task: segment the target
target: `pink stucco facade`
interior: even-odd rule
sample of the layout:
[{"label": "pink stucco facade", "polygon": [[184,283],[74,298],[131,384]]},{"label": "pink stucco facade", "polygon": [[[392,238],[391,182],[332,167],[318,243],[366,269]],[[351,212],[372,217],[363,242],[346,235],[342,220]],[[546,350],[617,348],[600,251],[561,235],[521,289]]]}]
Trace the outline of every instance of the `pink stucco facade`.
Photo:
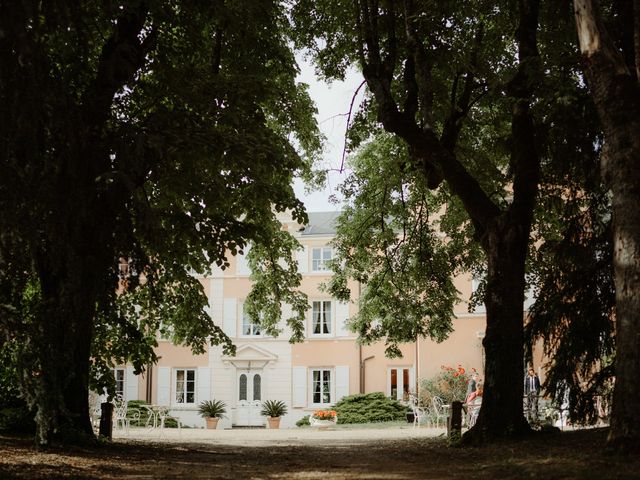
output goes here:
[{"label": "pink stucco facade", "polygon": [[[306,326],[306,340],[299,344],[289,344],[287,330],[278,338],[265,337],[243,320],[243,302],[251,288],[248,266],[242,256],[231,258],[230,268],[224,271],[214,270],[211,276],[200,278],[209,299],[208,312],[216,323],[234,340],[238,350],[234,357],[224,357],[220,347],[209,346],[203,355],[193,355],[188,348],[173,345],[165,340],[159,340],[157,351],[160,361],[144,375],[134,376],[131,367],[126,368],[124,393],[127,399],[142,399],[154,404],[170,406],[172,414],[193,426],[204,427],[204,420],[197,415],[197,406],[202,400],[219,399],[227,403],[228,413],[220,427],[265,425],[265,418],[259,415],[261,402],[268,399],[285,401],[290,412],[282,419],[282,427],[292,427],[299,418],[318,408],[328,407],[344,395],[381,391],[401,399],[406,391],[415,391],[419,379],[434,376],[440,371],[441,365],[461,366],[483,372],[484,364],[482,341],[485,325],[484,312],[468,313],[465,300],[455,307],[454,330],[447,340],[439,344],[427,339],[401,346],[402,358],[385,358],[383,343],[366,346],[359,345],[354,334],[345,328],[344,321],[356,312],[356,301],[344,305],[319,290],[319,285],[329,278],[318,259],[331,254],[332,224],[335,214],[310,214],[311,225],[303,230],[283,217],[283,226],[296,235],[303,246],[298,258],[303,279],[301,289],[314,307],[325,331],[314,335],[313,308],[309,310]],[[468,276],[454,279],[461,299],[467,299],[471,293],[472,279]],[[358,292],[357,284],[352,284],[351,292]]]}]

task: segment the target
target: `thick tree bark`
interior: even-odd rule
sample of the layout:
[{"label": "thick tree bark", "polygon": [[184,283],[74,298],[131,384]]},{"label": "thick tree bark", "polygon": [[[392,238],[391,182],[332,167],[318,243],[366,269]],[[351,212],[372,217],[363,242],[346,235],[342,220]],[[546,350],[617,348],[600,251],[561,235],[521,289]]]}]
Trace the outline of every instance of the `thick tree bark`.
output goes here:
[{"label": "thick tree bark", "polygon": [[37,269],[40,281],[43,308],[38,313],[37,320],[42,328],[37,337],[40,344],[35,353],[40,369],[40,388],[36,390],[37,424],[37,443],[44,447],[55,438],[66,442],[83,441],[94,436],[89,417],[88,393],[91,345],[97,303],[116,286],[108,281],[110,275],[105,275],[112,267],[116,257],[113,247],[112,233],[116,215],[106,204],[101,196],[92,192],[95,175],[90,169],[100,161],[94,157],[90,163],[85,161],[90,155],[82,155],[68,160],[73,167],[61,173],[60,188],[65,189],[64,185],[76,185],[66,196],[62,190],[57,197],[59,203],[51,207],[58,218],[58,230],[52,232],[46,244],[47,249],[37,255]]},{"label": "thick tree bark", "polygon": [[487,313],[487,325],[483,345],[485,349],[486,365],[485,391],[481,410],[475,426],[466,436],[465,441],[481,441],[487,438],[515,437],[529,433],[530,429],[523,415],[523,314],[525,261],[529,237],[529,230],[526,219],[510,219],[508,214],[500,217],[489,227],[484,248],[487,255],[487,283],[485,295],[485,302]]},{"label": "thick tree bark", "polygon": [[[640,410],[636,407],[640,394],[640,384],[637,380],[640,363],[640,208],[640,91],[636,72],[627,65],[621,52],[616,49],[607,32],[596,0],[574,0],[577,31],[587,81],[603,127],[605,136],[601,165],[605,180],[612,191],[614,267],[616,291],[616,355],[615,366],[616,378],[614,390],[609,441],[614,448],[640,450]],[[622,20],[634,23],[633,30],[638,31],[640,19],[636,10],[635,15]],[[634,9],[640,8],[639,2],[634,2]]]},{"label": "thick tree bark", "polygon": [[640,180],[640,109],[637,105],[640,91],[636,89],[635,98],[626,97],[618,109],[629,112],[634,111],[634,119],[629,118],[626,123],[617,124],[615,131],[608,131],[606,138],[608,145],[606,149],[608,178],[613,195],[613,226],[614,270],[616,290],[616,353],[615,366],[616,378],[614,390],[609,442],[616,447],[640,451],[640,413],[638,409],[638,399],[640,399],[640,386],[637,379],[640,366]]},{"label": "thick tree bark", "polygon": [[[89,418],[88,393],[90,351],[93,316],[90,301],[95,305],[95,297],[86,283],[80,288],[79,281],[71,278],[62,278],[47,274],[41,268],[42,301],[45,307],[41,313],[40,322],[43,326],[42,348],[36,353],[41,369],[41,390],[36,393],[37,444],[43,446],[48,445],[55,436],[69,442],[94,437]],[[71,302],[68,296],[74,293],[74,298]]]}]

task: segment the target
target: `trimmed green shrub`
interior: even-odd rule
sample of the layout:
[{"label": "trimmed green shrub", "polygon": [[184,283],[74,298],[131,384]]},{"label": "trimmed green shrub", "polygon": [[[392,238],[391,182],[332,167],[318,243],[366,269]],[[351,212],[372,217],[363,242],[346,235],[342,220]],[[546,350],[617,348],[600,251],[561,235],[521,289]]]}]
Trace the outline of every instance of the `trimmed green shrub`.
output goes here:
[{"label": "trimmed green shrub", "polygon": [[310,425],[310,420],[309,422],[310,416],[311,415],[306,415],[296,422],[297,427],[308,426]]},{"label": "trimmed green shrub", "polygon": [[353,395],[342,398],[334,407],[338,415],[338,424],[344,424],[365,423],[404,420],[407,409],[405,405],[394,399],[387,398],[382,392],[373,392],[375,393]]}]

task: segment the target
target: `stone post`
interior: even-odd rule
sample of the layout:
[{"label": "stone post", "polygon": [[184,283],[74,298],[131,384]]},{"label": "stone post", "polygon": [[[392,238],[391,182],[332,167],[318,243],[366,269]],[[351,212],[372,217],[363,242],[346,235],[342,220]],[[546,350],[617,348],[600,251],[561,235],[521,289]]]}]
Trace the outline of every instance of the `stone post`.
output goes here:
[{"label": "stone post", "polygon": [[449,416],[447,420],[447,434],[449,439],[454,441],[458,441],[461,437],[462,417],[462,402],[458,401],[453,401],[451,407],[451,411]]},{"label": "stone post", "polygon": [[101,436],[112,440],[113,422],[113,415],[114,405],[109,402],[105,402],[101,404],[101,414],[99,428],[99,436]]}]

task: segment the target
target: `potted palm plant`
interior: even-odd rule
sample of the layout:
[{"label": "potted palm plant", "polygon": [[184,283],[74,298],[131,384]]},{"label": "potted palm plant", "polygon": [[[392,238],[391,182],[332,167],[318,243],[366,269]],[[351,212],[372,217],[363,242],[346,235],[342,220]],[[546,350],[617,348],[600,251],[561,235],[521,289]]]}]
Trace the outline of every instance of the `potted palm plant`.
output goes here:
[{"label": "potted palm plant", "polygon": [[286,404],[282,401],[278,400],[267,400],[262,403],[262,408],[261,415],[267,416],[268,423],[270,429],[278,429],[280,424],[280,417],[287,413],[287,408]]},{"label": "potted palm plant", "polygon": [[199,404],[198,410],[201,416],[205,418],[207,425],[207,429],[216,429],[219,419],[225,417],[226,409],[226,404],[222,401],[213,399],[215,400],[204,401]]}]

